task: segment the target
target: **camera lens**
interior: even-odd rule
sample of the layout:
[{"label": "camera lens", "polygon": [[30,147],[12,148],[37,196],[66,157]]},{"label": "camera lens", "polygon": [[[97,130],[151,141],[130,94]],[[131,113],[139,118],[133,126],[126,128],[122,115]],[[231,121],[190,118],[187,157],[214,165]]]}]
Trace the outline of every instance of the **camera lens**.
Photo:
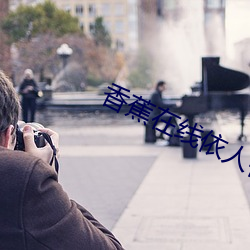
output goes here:
[{"label": "camera lens", "polygon": [[44,128],[44,126],[38,123],[28,123],[26,124],[25,122],[19,121],[17,126],[16,133],[16,144],[14,149],[16,150],[25,151],[25,146],[23,138],[23,129],[25,125],[27,125],[31,126],[34,132],[34,141],[36,145],[38,148],[43,147],[46,145],[45,140],[42,134],[40,132],[36,131],[41,128]]}]

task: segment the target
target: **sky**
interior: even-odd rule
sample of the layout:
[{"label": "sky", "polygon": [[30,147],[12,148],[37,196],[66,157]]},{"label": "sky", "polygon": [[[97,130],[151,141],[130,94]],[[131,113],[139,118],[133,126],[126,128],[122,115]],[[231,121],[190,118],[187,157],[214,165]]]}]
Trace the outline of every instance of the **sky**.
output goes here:
[{"label": "sky", "polygon": [[227,47],[227,51],[229,54],[229,56],[233,57],[234,55],[233,47],[235,43],[246,38],[250,38],[250,0],[227,0],[226,17],[226,35]]}]

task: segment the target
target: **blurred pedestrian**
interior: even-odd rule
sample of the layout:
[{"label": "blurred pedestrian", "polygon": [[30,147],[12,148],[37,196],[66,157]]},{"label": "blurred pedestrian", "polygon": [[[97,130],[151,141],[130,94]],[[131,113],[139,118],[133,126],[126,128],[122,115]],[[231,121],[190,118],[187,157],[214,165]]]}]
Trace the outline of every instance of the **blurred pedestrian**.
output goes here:
[{"label": "blurred pedestrian", "polygon": [[22,97],[22,103],[21,101],[22,107],[22,118],[24,122],[34,122],[35,120],[36,106],[36,100],[38,96],[38,88],[36,83],[34,79],[33,72],[31,69],[26,69],[24,73],[24,78],[21,84],[19,89],[19,93]]},{"label": "blurred pedestrian", "polygon": [[[161,130],[160,129],[160,133],[157,137],[155,127],[153,130],[153,128],[155,121],[151,119],[155,118],[161,114],[162,112],[163,111],[158,108],[166,109],[172,106],[168,104],[163,101],[162,94],[166,89],[167,85],[165,81],[158,81],[156,85],[155,90],[152,94],[150,98],[150,102],[157,106],[155,107],[154,107],[152,112],[150,113],[149,120],[146,127],[145,142],[150,143],[155,143],[157,139],[161,139],[165,140],[165,139],[163,135],[166,134],[166,133],[165,129]],[[162,120],[163,120],[167,122],[171,117],[171,123],[175,127],[170,127],[170,134],[173,135],[174,131],[178,129],[178,125],[175,117],[170,114],[166,113],[159,119],[158,123]],[[168,140],[168,145],[172,146],[178,146],[179,144],[179,140],[178,138],[175,140],[176,137],[169,137]]]}]

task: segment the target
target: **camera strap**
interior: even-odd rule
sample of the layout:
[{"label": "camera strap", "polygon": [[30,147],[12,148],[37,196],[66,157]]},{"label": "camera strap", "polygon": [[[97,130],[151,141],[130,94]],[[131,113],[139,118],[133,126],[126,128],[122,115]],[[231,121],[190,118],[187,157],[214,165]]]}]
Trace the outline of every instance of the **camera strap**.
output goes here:
[{"label": "camera strap", "polygon": [[56,155],[57,151],[52,141],[50,136],[48,134],[39,132],[43,135],[43,136],[46,141],[48,142],[52,149],[53,153],[52,158],[49,164],[52,166],[52,165],[55,160],[55,169],[58,174],[59,169],[59,165]]}]

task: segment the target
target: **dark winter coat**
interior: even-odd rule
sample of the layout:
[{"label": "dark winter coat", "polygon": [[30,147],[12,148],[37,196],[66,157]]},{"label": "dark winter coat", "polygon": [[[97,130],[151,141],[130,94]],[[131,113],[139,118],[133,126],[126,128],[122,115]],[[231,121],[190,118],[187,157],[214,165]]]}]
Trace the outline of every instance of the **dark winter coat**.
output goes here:
[{"label": "dark winter coat", "polygon": [[154,109],[153,110],[150,114],[150,118],[152,119],[152,118],[157,116],[161,113],[163,112],[157,107],[163,108],[163,109],[168,107],[168,105],[166,105],[163,101],[162,95],[161,91],[157,90],[155,90],[151,96],[150,98],[150,102],[154,104],[155,105],[157,106],[155,107],[149,107]]},{"label": "dark winter coat", "polygon": [[[21,84],[19,90],[19,94],[21,94],[23,98],[37,98],[38,96],[38,88],[36,82],[32,79],[27,79],[25,78]],[[28,93],[24,93],[25,88],[27,87],[29,86],[33,87],[33,90],[28,91]]]}]

